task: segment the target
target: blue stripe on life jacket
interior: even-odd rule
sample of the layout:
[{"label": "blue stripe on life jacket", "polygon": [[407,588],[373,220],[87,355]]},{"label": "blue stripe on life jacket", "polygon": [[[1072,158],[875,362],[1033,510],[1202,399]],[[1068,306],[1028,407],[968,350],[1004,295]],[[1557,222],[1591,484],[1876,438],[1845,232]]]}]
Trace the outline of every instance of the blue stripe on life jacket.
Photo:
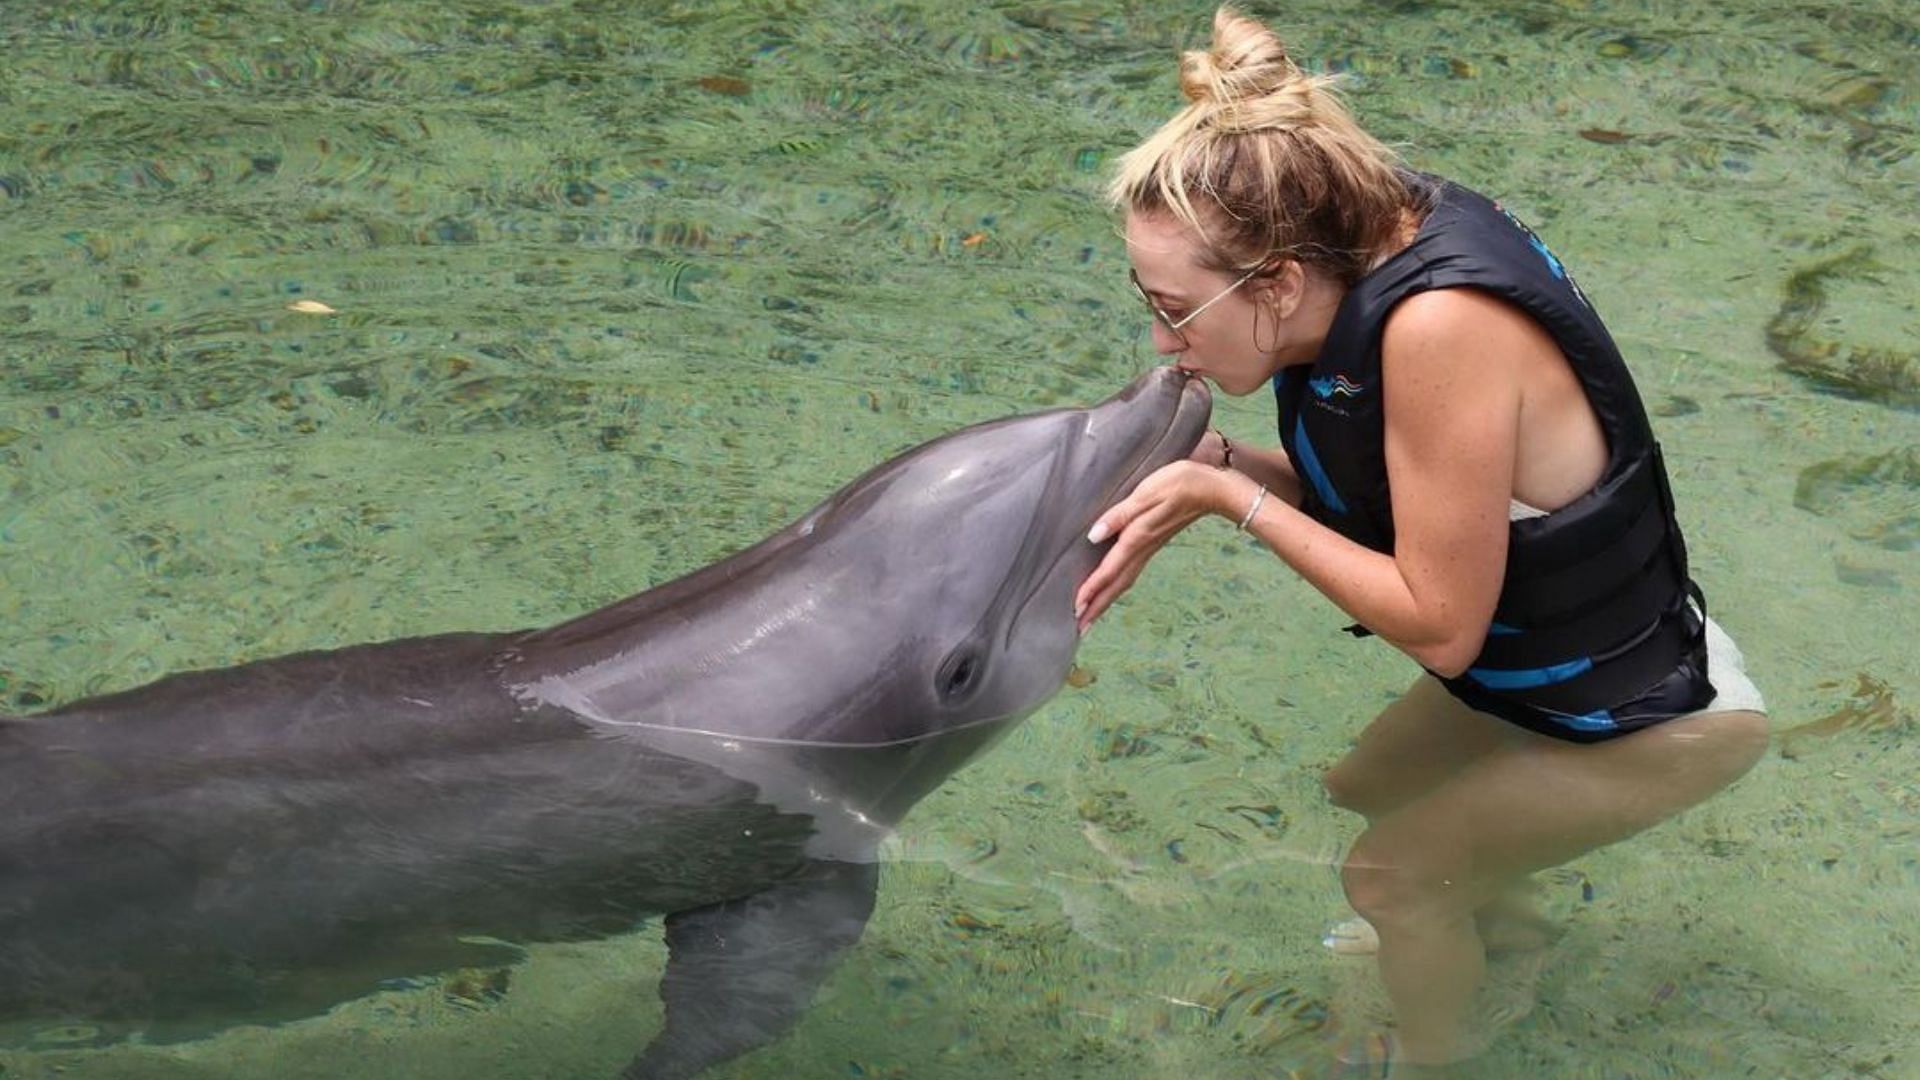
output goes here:
[{"label": "blue stripe on life jacket", "polygon": [[1299,461],[1321,502],[1334,512],[1345,515],[1347,508],[1327,476],[1308,438],[1304,423],[1304,411],[1296,421],[1295,438],[1295,448]]},{"label": "blue stripe on life jacket", "polygon": [[1552,714],[1551,718],[1561,725],[1583,731],[1594,731],[1609,730],[1616,727],[1617,723],[1609,710],[1603,709],[1584,714],[1574,715]]},{"label": "blue stripe on life jacket", "polygon": [[1566,662],[1530,669],[1507,669],[1469,668],[1466,674],[1476,682],[1490,690],[1514,690],[1529,689],[1564,682],[1590,671],[1594,667],[1590,657],[1580,657]]}]

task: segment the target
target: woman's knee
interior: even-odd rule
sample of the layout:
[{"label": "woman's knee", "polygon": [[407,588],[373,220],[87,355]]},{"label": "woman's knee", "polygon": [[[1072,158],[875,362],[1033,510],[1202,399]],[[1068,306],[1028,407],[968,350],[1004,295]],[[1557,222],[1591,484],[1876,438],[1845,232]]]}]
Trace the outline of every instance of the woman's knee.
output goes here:
[{"label": "woman's knee", "polygon": [[1322,785],[1333,804],[1375,821],[1429,792],[1481,758],[1511,741],[1519,729],[1466,707],[1429,676],[1422,676],[1400,697],[1386,707],[1361,734],[1354,748],[1323,776]]},{"label": "woman's knee", "polygon": [[1675,759],[1674,791],[1682,803],[1673,812],[1709,797],[1729,786],[1754,767],[1764,756],[1771,742],[1770,724],[1765,714],[1748,710],[1732,710],[1723,712],[1698,714],[1671,722],[1671,732],[1662,732],[1669,725],[1661,725],[1649,730],[1657,735],[1670,734],[1688,739],[1688,753]]},{"label": "woman's knee", "polygon": [[1321,785],[1332,805],[1359,815],[1371,823],[1380,820],[1418,797],[1431,782],[1415,785],[1408,777],[1391,773],[1363,762],[1358,754],[1351,754],[1322,774]]},{"label": "woman's knee", "polygon": [[1370,782],[1364,771],[1354,766],[1352,759],[1348,757],[1332,767],[1322,777],[1322,786],[1332,805],[1371,818],[1376,817],[1387,808],[1381,787],[1377,782]]},{"label": "woman's knee", "polygon": [[1725,740],[1730,761],[1730,774],[1727,784],[1737,779],[1753,767],[1763,757],[1771,742],[1772,735],[1770,722],[1763,712],[1740,710],[1720,714],[1723,731],[1720,737]]}]

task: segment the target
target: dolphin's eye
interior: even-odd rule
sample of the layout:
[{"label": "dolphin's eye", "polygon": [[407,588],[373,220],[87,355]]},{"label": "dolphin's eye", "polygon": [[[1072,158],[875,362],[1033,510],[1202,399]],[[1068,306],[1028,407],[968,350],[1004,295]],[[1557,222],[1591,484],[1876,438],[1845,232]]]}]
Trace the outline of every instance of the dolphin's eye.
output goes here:
[{"label": "dolphin's eye", "polygon": [[971,647],[963,646],[948,657],[937,676],[938,691],[942,699],[950,703],[968,694],[977,684],[983,664],[981,659]]}]

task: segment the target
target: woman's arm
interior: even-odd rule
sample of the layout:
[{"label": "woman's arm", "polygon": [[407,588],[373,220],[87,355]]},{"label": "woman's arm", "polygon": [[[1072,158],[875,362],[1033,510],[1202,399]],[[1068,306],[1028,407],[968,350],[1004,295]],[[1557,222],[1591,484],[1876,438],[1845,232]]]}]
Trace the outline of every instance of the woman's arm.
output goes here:
[{"label": "woman's arm", "polygon": [[1559,351],[1528,316],[1487,295],[1462,289],[1421,293],[1402,303],[1389,320],[1382,343],[1386,460],[1395,530],[1394,553],[1377,553],[1285,506],[1263,511],[1249,527],[1285,561],[1356,621],[1441,675],[1458,675],[1480,653],[1503,582],[1523,369],[1543,346],[1556,361]]},{"label": "woman's arm", "polygon": [[[1421,293],[1399,305],[1383,337],[1386,454],[1396,533],[1394,554],[1376,553],[1305,516],[1286,500],[1268,498],[1248,526],[1267,546],[1353,618],[1441,675],[1458,674],[1479,653],[1502,585],[1523,370],[1528,364],[1560,357],[1550,338],[1523,313],[1490,296],[1463,289]],[[1135,580],[1147,561],[1175,532],[1210,512],[1238,522],[1253,503],[1259,484],[1244,475],[1181,462],[1155,473],[1095,525],[1095,541],[1114,534],[1114,545],[1077,596],[1083,628]]]}]

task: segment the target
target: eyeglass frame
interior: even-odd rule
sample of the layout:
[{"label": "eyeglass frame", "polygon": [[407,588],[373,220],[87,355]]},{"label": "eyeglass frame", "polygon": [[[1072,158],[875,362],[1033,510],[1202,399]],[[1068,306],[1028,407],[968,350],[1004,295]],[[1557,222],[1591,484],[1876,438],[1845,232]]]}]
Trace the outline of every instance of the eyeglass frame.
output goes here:
[{"label": "eyeglass frame", "polygon": [[1190,344],[1182,331],[1203,313],[1261,272],[1268,264],[1264,262],[1248,271],[1224,289],[1198,306],[1176,321],[1155,303],[1139,280],[1135,269],[1129,267],[1129,279],[1138,296],[1164,328],[1168,330],[1183,347]]}]

